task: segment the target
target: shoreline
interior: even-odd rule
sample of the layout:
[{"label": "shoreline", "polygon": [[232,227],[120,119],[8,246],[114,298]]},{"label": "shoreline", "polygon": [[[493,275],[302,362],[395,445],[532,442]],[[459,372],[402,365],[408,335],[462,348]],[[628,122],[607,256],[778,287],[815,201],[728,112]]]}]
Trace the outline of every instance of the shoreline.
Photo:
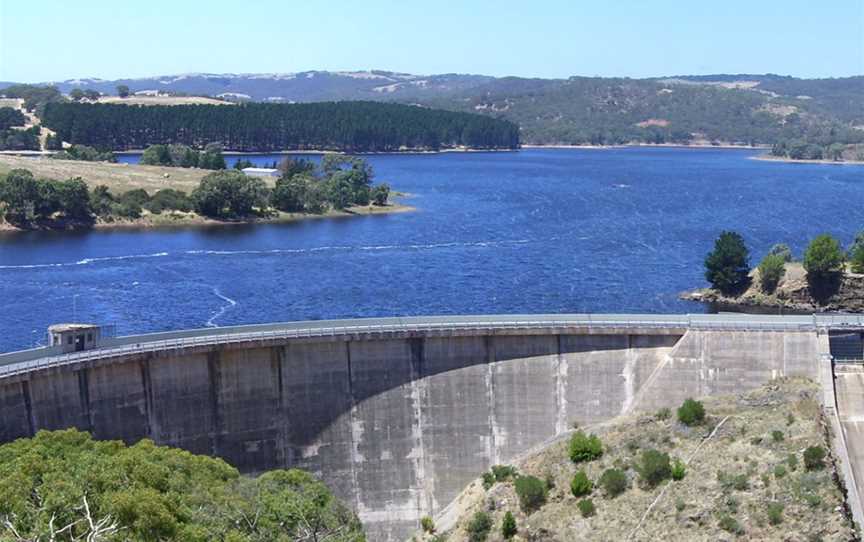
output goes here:
[{"label": "shoreline", "polygon": [[523,144],[521,148],[540,149],[569,149],[604,150],[630,148],[666,148],[699,149],[722,149],[745,150],[763,150],[772,148],[766,145],[759,145],[755,146],[726,144],[714,145],[706,143],[693,143],[689,144],[667,143],[626,143],[618,145],[586,145],[552,144],[547,145],[537,144]]},{"label": "shoreline", "polygon": [[817,160],[813,159],[793,159],[786,157],[778,157],[766,153],[755,156],[748,157],[748,159],[772,162],[799,164],[812,164],[835,165],[864,165],[864,161],[856,160],[843,160],[837,161],[833,160],[821,159]]},{"label": "shoreline", "polygon": [[61,232],[128,230],[173,229],[230,226],[247,226],[263,224],[284,224],[308,220],[329,219],[342,219],[354,217],[399,214],[417,211],[416,207],[399,203],[392,203],[382,207],[371,206],[353,207],[341,211],[331,210],[322,214],[280,212],[276,217],[254,217],[232,220],[217,220],[192,213],[149,215],[136,219],[123,219],[113,222],[98,222],[82,227],[35,228],[31,229],[18,228],[5,222],[0,223],[0,233]]}]

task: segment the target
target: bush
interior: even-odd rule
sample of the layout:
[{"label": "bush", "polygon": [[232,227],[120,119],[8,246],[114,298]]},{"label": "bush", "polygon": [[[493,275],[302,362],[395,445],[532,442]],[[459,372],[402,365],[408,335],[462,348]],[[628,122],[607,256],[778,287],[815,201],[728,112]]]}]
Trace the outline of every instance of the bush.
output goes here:
[{"label": "bush", "polygon": [[483,473],[482,478],[482,482],[484,489],[488,491],[496,482],[494,474],[489,471]]},{"label": "bush", "polygon": [[160,214],[164,210],[173,210],[185,212],[189,212],[193,209],[194,205],[192,201],[186,193],[175,189],[161,189],[154,194],[148,201],[142,204],[144,208],[156,214]]},{"label": "bush", "polygon": [[796,455],[790,453],[787,457],[787,463],[789,466],[790,470],[795,471],[797,470],[798,464],[798,459]]},{"label": "bush", "polygon": [[782,256],[769,254],[763,258],[758,267],[760,284],[763,291],[768,294],[773,293],[785,273],[785,262]]},{"label": "bush", "polygon": [[495,465],[491,467],[491,472],[497,482],[503,482],[517,475],[517,471],[514,467],[507,465]]},{"label": "bush", "polygon": [[655,416],[658,420],[667,420],[671,415],[671,409],[667,407],[666,407],[659,409]]},{"label": "bush", "polygon": [[601,457],[603,453],[602,444],[599,438],[595,435],[586,435],[582,431],[578,431],[570,438],[569,449],[569,455],[571,460],[575,463],[590,461]]},{"label": "bush", "polygon": [[747,474],[730,475],[722,471],[718,471],[717,478],[724,490],[728,490],[733,489],[739,491],[744,491],[749,489],[749,478]]},{"label": "bush", "polygon": [[677,459],[673,464],[671,470],[671,476],[673,480],[678,481],[682,480],[686,474],[686,467],[684,463]]},{"label": "bush", "polygon": [[507,511],[503,519],[502,523],[501,532],[504,539],[509,539],[513,537],[518,532],[516,521],[513,515],[510,511]]},{"label": "bush", "polygon": [[772,435],[772,439],[775,443],[780,442],[784,440],[784,435],[782,431],[778,430],[773,430],[771,434]]},{"label": "bush", "polygon": [[255,208],[264,209],[269,206],[269,192],[263,180],[247,176],[237,171],[229,170],[212,173],[205,176],[192,194],[196,209],[201,215],[216,218],[244,217],[252,214]]},{"label": "bush", "polygon": [[577,504],[578,507],[582,516],[586,518],[594,515],[596,511],[595,505],[591,499],[581,499]]},{"label": "bush", "polygon": [[546,502],[547,492],[547,488],[543,481],[533,476],[528,475],[518,477],[515,481],[515,490],[519,499],[522,510],[526,512],[530,512],[539,508]]},{"label": "bush", "polygon": [[820,446],[810,446],[803,452],[805,466],[807,470],[818,470],[824,468],[824,461],[826,454],[825,449]]},{"label": "bush", "polygon": [[707,255],[705,261],[705,279],[717,290],[724,294],[735,294],[745,289],[748,283],[749,263],[749,252],[741,236],[737,232],[723,231],[715,242],[714,250]]},{"label": "bush", "polygon": [[623,471],[615,468],[605,470],[598,481],[598,483],[603,489],[607,497],[613,498],[621,494],[627,489],[628,485],[627,477]]},{"label": "bush", "polygon": [[783,514],[784,506],[780,503],[774,502],[768,504],[767,509],[767,514],[770,525],[779,525],[783,520]]},{"label": "bush", "polygon": [[768,254],[774,256],[779,256],[787,263],[793,261],[792,252],[790,248],[787,244],[781,243],[772,246]]},{"label": "bush", "polygon": [[635,469],[639,474],[643,485],[651,489],[671,477],[671,470],[670,459],[668,454],[660,452],[654,449],[649,449],[642,452],[639,463],[635,465]]},{"label": "bush", "polygon": [[477,511],[467,525],[466,529],[468,533],[470,542],[482,542],[486,540],[492,527],[492,521],[490,517],[487,513],[481,511]]},{"label": "bush", "polygon": [[719,521],[719,527],[724,530],[728,532],[736,535],[740,535],[744,533],[743,529],[736,519],[732,516],[728,514],[721,514]]},{"label": "bush", "polygon": [[430,534],[434,534],[435,530],[434,520],[429,516],[423,516],[420,521],[421,527],[423,531]]},{"label": "bush", "polygon": [[677,417],[680,422],[688,426],[700,425],[704,421],[705,415],[704,407],[701,402],[688,398],[683,402],[682,406],[677,409]]},{"label": "bush", "polygon": [[593,488],[593,483],[587,476],[585,472],[580,470],[574,476],[570,485],[572,494],[577,497],[579,497],[590,494]]},{"label": "bush", "polygon": [[390,190],[391,190],[389,184],[383,183],[372,188],[371,197],[375,206],[386,206],[389,198]]},{"label": "bush", "polygon": [[786,475],[787,471],[785,466],[783,464],[779,464],[774,466],[774,476],[777,478],[781,478]]}]

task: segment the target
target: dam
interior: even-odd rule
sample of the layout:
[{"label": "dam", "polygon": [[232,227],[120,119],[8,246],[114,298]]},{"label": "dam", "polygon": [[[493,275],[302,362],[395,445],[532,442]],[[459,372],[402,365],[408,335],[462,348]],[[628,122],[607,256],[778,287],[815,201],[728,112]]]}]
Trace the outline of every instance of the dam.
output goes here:
[{"label": "dam", "polygon": [[145,438],[198,453],[221,457],[246,474],[297,466],[320,477],[360,515],[371,540],[403,540],[415,529],[421,516],[440,514],[470,481],[492,465],[508,463],[579,426],[588,426],[632,412],[679,406],[685,398],[744,392],[782,376],[805,376],[824,385],[823,404],[834,428],[835,446],[853,514],[861,516],[854,464],[863,445],[855,437],[864,415],[848,414],[846,404],[864,412],[864,379],[854,372],[835,399],[831,330],[863,330],[861,317],[722,315],[582,315],[460,316],[321,321],[215,328],[102,339],[96,349],[64,353],[61,345],[0,355],[0,443],[33,435],[37,430],[76,427],[102,439],[121,439],[129,443]]}]

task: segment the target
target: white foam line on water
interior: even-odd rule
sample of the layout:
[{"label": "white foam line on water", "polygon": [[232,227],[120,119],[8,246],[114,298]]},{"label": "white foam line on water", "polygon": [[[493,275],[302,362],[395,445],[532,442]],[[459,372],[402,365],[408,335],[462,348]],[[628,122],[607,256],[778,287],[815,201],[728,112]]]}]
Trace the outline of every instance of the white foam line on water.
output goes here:
[{"label": "white foam line on water", "polygon": [[157,253],[102,257],[86,258],[73,262],[52,263],[38,264],[8,265],[0,265],[0,269],[22,269],[45,268],[74,266],[113,261],[119,261],[132,259],[153,258],[169,256],[169,252],[161,252]]},{"label": "white foam line on water", "polygon": [[206,321],[205,325],[208,327],[218,327],[218,325],[214,322],[228,310],[238,304],[238,302],[222,294],[215,286],[212,290],[214,295],[227,302],[228,303],[222,306]]}]

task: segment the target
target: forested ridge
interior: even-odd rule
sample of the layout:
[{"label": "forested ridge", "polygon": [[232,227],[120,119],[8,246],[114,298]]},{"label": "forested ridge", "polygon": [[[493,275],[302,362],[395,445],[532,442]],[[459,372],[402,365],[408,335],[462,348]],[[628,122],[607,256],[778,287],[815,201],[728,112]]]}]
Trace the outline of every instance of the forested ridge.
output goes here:
[{"label": "forested ridge", "polygon": [[467,113],[444,111],[406,105],[371,102],[322,102],[305,104],[277,104],[251,103],[232,106],[215,105],[142,106],[76,103],[47,103],[42,120],[44,125],[54,130],[63,141],[113,150],[139,149],[155,144],[183,144],[200,148],[215,142],[232,151],[335,150],[350,152],[383,152],[409,149],[438,150],[442,148],[465,147],[479,149],[517,148],[519,144],[519,128],[511,122]]}]

